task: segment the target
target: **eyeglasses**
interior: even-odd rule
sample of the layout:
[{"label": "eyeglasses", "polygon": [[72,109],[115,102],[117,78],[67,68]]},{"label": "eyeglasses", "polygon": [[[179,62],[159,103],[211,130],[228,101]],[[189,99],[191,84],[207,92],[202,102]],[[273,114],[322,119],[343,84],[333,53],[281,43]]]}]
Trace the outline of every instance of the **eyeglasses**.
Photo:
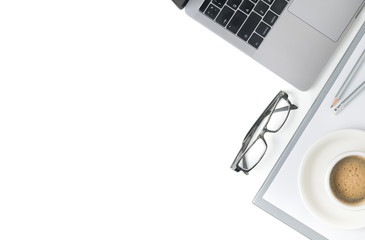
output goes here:
[{"label": "eyeglasses", "polygon": [[261,160],[265,154],[267,150],[267,144],[264,136],[267,132],[271,133],[275,133],[279,131],[285,123],[288,118],[290,111],[299,108],[288,100],[288,94],[282,91],[280,91],[271,102],[254,124],[249,131],[245,137],[243,141],[242,146],[237,155],[230,168],[238,172],[243,171],[247,175]]}]

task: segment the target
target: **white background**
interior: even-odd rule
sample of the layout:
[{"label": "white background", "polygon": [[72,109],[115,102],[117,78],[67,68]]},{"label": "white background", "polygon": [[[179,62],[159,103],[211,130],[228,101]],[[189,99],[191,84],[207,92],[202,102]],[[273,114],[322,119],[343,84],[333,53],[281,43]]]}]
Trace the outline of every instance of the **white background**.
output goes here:
[{"label": "white background", "polygon": [[[84,1],[80,0],[48,1],[14,1],[1,1],[0,8],[0,239],[260,239],[306,239],[302,235],[253,205],[251,201],[261,185],[320,88],[321,84],[307,92],[300,92],[188,17],[183,11],[179,11],[171,1]],[[249,176],[229,170],[230,165],[240,147],[243,137],[257,117],[279,90],[285,90],[300,108],[292,114],[292,119],[278,136],[268,136],[270,148],[267,156]]]}]

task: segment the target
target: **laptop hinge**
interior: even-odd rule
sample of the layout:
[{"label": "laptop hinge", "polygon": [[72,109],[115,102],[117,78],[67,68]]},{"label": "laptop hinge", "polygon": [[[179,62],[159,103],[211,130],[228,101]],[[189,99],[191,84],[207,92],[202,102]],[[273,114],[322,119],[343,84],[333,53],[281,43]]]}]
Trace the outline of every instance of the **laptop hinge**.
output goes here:
[{"label": "laptop hinge", "polygon": [[183,9],[185,7],[189,0],[172,0],[179,9]]},{"label": "laptop hinge", "polygon": [[365,5],[365,1],[363,1],[363,2],[355,16],[355,20],[357,18],[363,9]]}]

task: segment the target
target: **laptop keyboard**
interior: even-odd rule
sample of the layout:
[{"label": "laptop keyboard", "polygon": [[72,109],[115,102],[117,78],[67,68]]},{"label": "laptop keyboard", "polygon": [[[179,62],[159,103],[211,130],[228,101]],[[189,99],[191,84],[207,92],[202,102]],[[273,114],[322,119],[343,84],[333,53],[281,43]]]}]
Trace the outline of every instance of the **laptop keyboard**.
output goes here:
[{"label": "laptop keyboard", "polygon": [[205,0],[199,10],[207,16],[255,48],[258,49],[261,44],[290,0]]}]

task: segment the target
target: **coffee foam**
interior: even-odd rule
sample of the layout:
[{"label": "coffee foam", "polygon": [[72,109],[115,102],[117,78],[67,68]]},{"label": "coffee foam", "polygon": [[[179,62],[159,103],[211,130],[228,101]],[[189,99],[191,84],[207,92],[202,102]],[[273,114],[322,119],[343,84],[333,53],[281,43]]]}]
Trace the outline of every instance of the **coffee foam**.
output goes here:
[{"label": "coffee foam", "polygon": [[351,155],[353,156],[348,156],[342,159],[334,166],[332,171],[330,175],[330,183],[331,189],[333,193],[341,202],[352,205],[356,205],[365,202],[365,158],[357,155]]}]

